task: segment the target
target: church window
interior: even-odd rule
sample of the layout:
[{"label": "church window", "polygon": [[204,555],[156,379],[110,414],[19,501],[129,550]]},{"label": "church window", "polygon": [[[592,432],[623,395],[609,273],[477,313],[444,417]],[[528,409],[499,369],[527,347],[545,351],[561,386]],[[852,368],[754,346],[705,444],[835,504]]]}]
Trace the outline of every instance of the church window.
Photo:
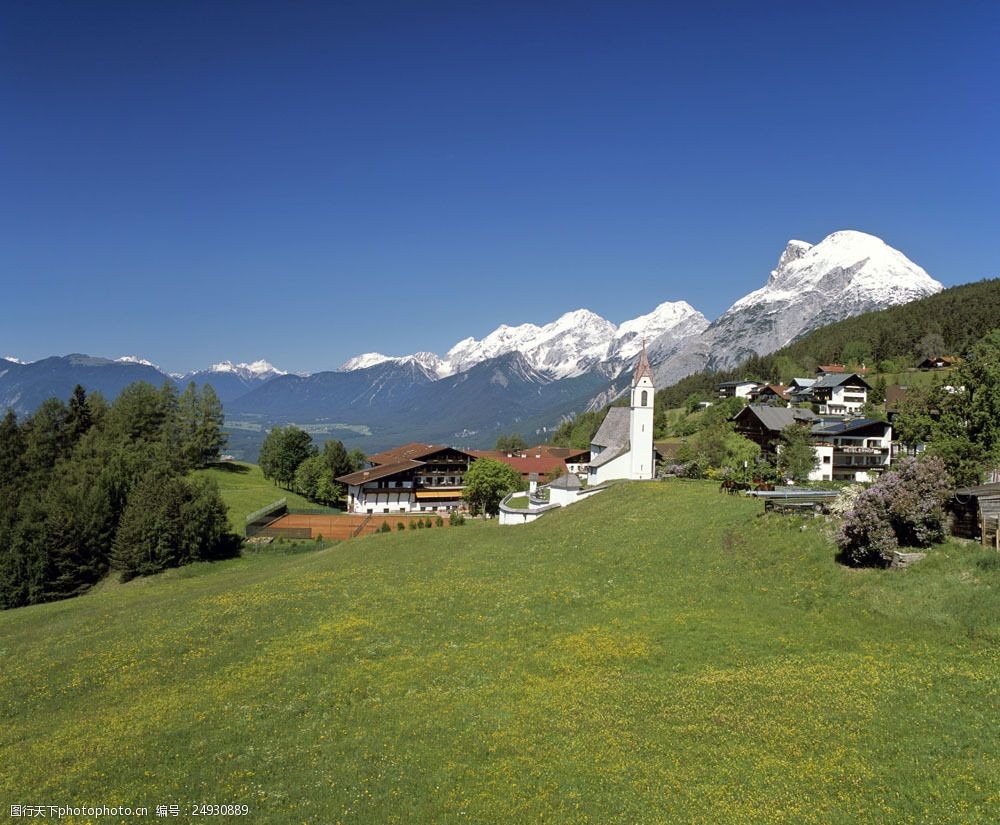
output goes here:
[{"label": "church window", "polygon": [[641,406],[646,406],[648,402],[647,399],[648,395],[646,390],[643,390],[641,394]]}]

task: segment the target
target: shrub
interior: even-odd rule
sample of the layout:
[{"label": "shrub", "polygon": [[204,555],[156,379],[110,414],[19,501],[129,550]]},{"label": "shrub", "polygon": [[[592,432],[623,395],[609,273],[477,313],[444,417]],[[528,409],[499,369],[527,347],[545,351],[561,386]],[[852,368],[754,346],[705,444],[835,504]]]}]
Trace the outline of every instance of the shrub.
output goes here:
[{"label": "shrub", "polygon": [[444,524],[444,520],[439,514],[435,519],[435,523],[437,527],[442,527]]},{"label": "shrub", "polygon": [[408,523],[408,529],[413,530],[417,529],[417,524],[414,520],[410,519]]},{"label": "shrub", "polygon": [[416,528],[419,529],[423,529],[425,525],[424,523],[424,519],[422,517],[417,520],[416,524]]},{"label": "shrub", "polygon": [[449,524],[452,526],[461,526],[465,524],[465,516],[461,513],[457,511],[452,511],[449,516]]},{"label": "shrub", "polygon": [[318,533],[315,538],[316,543],[322,542],[323,538],[322,534]]},{"label": "shrub", "polygon": [[847,561],[856,566],[884,565],[898,547],[925,547],[944,538],[945,503],[949,498],[952,482],[941,459],[933,457],[921,460],[904,458],[893,470],[886,473],[873,485],[857,495],[852,509],[848,512],[838,537],[838,543]]},{"label": "shrub", "polygon": [[398,531],[402,531],[406,529],[406,527],[405,523],[400,521],[401,522],[397,522],[396,529]]},{"label": "shrub", "polygon": [[388,533],[392,531],[389,525],[386,521],[383,521],[380,528],[379,527],[379,532],[384,533]]}]

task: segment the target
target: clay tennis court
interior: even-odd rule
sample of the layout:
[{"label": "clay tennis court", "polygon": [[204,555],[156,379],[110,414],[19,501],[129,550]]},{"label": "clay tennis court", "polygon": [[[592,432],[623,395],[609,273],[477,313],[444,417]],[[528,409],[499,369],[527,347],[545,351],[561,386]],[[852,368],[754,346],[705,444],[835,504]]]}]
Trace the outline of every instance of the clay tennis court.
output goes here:
[{"label": "clay tennis court", "polygon": [[[286,532],[291,537],[291,531],[302,531],[301,538],[316,538],[320,536],[325,540],[343,540],[351,538],[355,535],[365,535],[379,531],[384,520],[394,532],[399,522],[406,523],[409,528],[409,521],[421,519],[429,516],[433,519],[436,514],[375,514],[370,516],[361,514],[335,514],[331,515],[309,514],[287,514],[268,524],[261,534],[279,536]],[[448,521],[445,517],[441,526],[448,526]],[[435,520],[435,528],[439,527]],[[307,536],[305,530],[310,531]]]}]

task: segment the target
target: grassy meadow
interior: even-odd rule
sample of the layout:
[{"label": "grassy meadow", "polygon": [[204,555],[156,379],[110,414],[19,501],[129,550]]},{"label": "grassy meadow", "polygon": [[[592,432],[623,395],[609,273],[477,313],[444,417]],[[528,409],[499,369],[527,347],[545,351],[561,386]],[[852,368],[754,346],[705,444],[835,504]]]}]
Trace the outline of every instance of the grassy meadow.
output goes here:
[{"label": "grassy meadow", "polygon": [[287,498],[289,509],[301,509],[328,512],[337,512],[329,508],[324,508],[293,492],[287,491],[265,479],[258,465],[241,462],[224,462],[206,469],[197,471],[193,475],[207,476],[215,481],[229,509],[230,524],[242,536],[246,524],[245,520],[247,515],[282,498]]},{"label": "grassy meadow", "polygon": [[1000,564],[995,553],[970,545],[946,544],[906,572],[840,568],[823,521],[767,515],[756,501],[721,495],[711,482],[627,483],[529,525],[502,529],[495,523],[371,536],[308,553],[256,552],[238,560],[191,566],[70,600],[0,613],[0,804],[248,804],[252,812],[241,821],[277,823],[530,822],[654,823],[982,823],[1000,820]]}]

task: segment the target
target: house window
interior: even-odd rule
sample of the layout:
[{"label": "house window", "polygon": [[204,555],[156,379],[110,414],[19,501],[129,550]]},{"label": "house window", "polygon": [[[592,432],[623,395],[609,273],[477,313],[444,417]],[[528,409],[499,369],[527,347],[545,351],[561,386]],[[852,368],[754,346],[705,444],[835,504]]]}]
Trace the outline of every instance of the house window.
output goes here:
[{"label": "house window", "polygon": [[824,454],[823,459],[823,463],[825,464],[829,464],[830,462],[830,456]]}]

